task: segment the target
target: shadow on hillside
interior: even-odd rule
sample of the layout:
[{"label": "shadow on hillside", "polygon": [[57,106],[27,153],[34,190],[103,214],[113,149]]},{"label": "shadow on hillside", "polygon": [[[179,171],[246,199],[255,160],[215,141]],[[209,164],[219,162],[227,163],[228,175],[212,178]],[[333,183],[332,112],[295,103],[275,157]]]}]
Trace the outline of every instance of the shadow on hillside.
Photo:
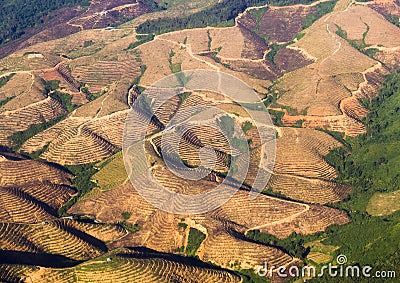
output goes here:
[{"label": "shadow on hillside", "polygon": [[208,263],[202,261],[195,257],[186,257],[178,255],[158,252],[154,250],[144,247],[135,247],[133,248],[126,248],[133,252],[131,253],[117,253],[116,256],[128,258],[147,259],[151,259],[158,258],[166,260],[173,261],[200,268],[207,268],[217,270],[232,272],[215,265]]},{"label": "shadow on hillside", "polygon": [[16,251],[4,250],[0,250],[0,264],[13,264],[32,265],[46,267],[57,268],[61,268],[72,267],[78,265],[84,261],[76,261],[64,256],[41,253],[36,253]]}]

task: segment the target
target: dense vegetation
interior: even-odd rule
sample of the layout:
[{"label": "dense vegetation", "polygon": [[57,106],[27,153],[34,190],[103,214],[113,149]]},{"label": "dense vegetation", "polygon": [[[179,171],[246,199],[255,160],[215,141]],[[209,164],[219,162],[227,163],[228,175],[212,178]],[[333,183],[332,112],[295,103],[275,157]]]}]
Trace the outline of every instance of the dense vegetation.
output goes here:
[{"label": "dense vegetation", "polygon": [[[399,189],[400,185],[400,153],[398,149],[400,148],[400,133],[398,130],[400,127],[400,73],[399,71],[387,77],[379,96],[371,101],[367,100],[362,101],[363,105],[371,111],[365,120],[368,129],[366,134],[354,139],[348,139],[348,144],[353,148],[351,152],[343,148],[339,148],[331,152],[327,158],[338,170],[341,173],[338,181],[347,183],[357,188],[362,188],[362,191],[355,190],[348,201],[341,206],[350,211],[353,207],[361,211],[365,211],[365,203],[374,192],[389,192]],[[365,199],[361,204],[361,199]],[[357,202],[359,205],[354,207]]]},{"label": "dense vegetation", "polygon": [[172,50],[171,49],[169,56],[168,62],[169,62],[170,69],[172,73],[176,73],[181,72],[181,67],[182,63],[173,63],[173,57],[174,57],[176,53]]},{"label": "dense vegetation", "polygon": [[161,18],[147,21],[137,27],[137,33],[160,34],[181,29],[205,27],[210,26],[231,26],[234,24],[234,20],[237,15],[242,12],[248,7],[263,4],[268,4],[280,6],[299,4],[308,4],[314,2],[313,0],[238,0],[224,0],[211,7],[188,16],[176,18]]},{"label": "dense vegetation", "polygon": [[[398,130],[400,126],[400,70],[391,75],[387,76],[383,88],[375,99],[361,101],[370,111],[364,122],[367,126],[367,133],[356,138],[346,138],[346,146],[332,150],[326,159],[331,164],[341,173],[336,181],[353,186],[353,191],[346,200],[332,206],[347,212],[352,221],[349,225],[341,226],[333,225],[326,230],[327,231],[308,236],[300,235],[294,233],[286,239],[281,240],[257,230],[249,231],[246,236],[252,240],[276,247],[296,257],[301,258],[307,262],[306,256],[309,252],[306,243],[318,240],[324,245],[337,246],[338,250],[333,250],[331,254],[334,258],[341,253],[348,257],[348,264],[363,266],[368,265],[373,267],[372,273],[379,270],[389,271],[393,270],[400,275],[400,245],[398,240],[400,236],[400,211],[384,216],[377,217],[369,215],[366,211],[367,204],[375,192],[391,192],[400,189],[400,134]],[[242,273],[242,277],[248,277],[247,282],[263,282],[262,280],[250,272]],[[325,277],[310,280],[317,282],[337,282],[337,278]],[[341,282],[354,282],[354,278],[340,278]],[[329,133],[339,139],[344,138],[335,132]],[[367,278],[359,278],[356,282],[369,282]],[[387,282],[397,282],[388,280]]]},{"label": "dense vegetation", "polygon": [[150,41],[154,39],[154,35],[150,34],[152,35],[136,35],[137,41],[130,44],[129,45],[125,50],[130,50],[136,48],[138,46]]},{"label": "dense vegetation", "polygon": [[53,80],[47,81],[42,79],[42,82],[45,88],[44,93],[47,96],[49,96],[55,99],[61,104],[65,107],[68,112],[71,112],[77,108],[77,105],[72,104],[72,98],[70,94],[65,93],[58,91],[59,85],[59,81],[57,80]]},{"label": "dense vegetation", "polygon": [[398,27],[400,27],[400,22],[399,17],[396,16],[391,14],[388,14],[386,17],[387,20]]},{"label": "dense vegetation", "polygon": [[280,69],[280,67],[274,62],[275,58],[279,52],[280,50],[293,43],[293,41],[291,42],[281,44],[277,44],[277,43],[270,44],[270,51],[267,53],[265,58],[275,65],[276,67]]},{"label": "dense vegetation", "polygon": [[2,107],[14,98],[14,96],[12,97],[8,97],[1,101],[0,102],[0,107]]},{"label": "dense vegetation", "polygon": [[367,128],[367,133],[357,138],[348,140],[351,150],[337,149],[328,154],[328,160],[339,170],[340,174],[338,181],[351,185],[354,189],[349,198],[335,206],[348,212],[352,223],[343,227],[333,227],[327,230],[328,237],[322,243],[341,247],[337,253],[345,254],[353,264],[368,265],[373,266],[375,270],[393,270],[400,274],[399,256],[400,220],[400,210],[390,215],[379,217],[374,217],[367,214],[366,207],[373,194],[377,192],[390,192],[400,189],[400,134],[398,130],[400,126],[400,72],[398,71],[387,77],[378,97],[370,101],[363,101],[364,106],[368,107],[370,112],[365,121]]},{"label": "dense vegetation", "polygon": [[40,24],[44,22],[45,17],[53,11],[66,6],[77,6],[75,5],[87,6],[90,4],[90,0],[36,0],[32,1],[16,0],[12,1],[0,0],[0,45],[10,40],[16,39],[23,35],[26,29]]},{"label": "dense vegetation", "polygon": [[200,246],[203,241],[205,240],[206,236],[205,234],[204,234],[200,231],[196,229],[191,227],[189,233],[188,238],[188,242],[186,248],[186,254],[189,256],[194,256],[196,252]]},{"label": "dense vegetation", "polygon": [[[0,88],[7,84],[10,79],[11,81],[11,78],[16,74],[14,73],[11,74],[0,78]],[[4,106],[6,104],[15,97],[8,97],[3,100],[0,100],[0,107]]]},{"label": "dense vegetation", "polygon": [[51,93],[50,96],[60,102],[66,108],[68,112],[72,112],[73,110],[77,108],[77,105],[73,105],[71,101],[72,99],[71,95],[69,95],[69,94],[57,91],[55,91]]},{"label": "dense vegetation", "polygon": [[334,7],[336,4],[337,0],[334,0],[330,1],[324,2],[317,4],[315,7],[317,12],[307,15],[307,17],[302,20],[302,25],[303,29],[310,27],[313,23],[324,15],[333,11]]}]

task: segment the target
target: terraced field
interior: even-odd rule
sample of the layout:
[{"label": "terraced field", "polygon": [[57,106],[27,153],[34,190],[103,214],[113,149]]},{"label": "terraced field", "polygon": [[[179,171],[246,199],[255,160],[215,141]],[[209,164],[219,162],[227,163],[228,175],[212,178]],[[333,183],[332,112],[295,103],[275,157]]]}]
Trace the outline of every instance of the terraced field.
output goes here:
[{"label": "terraced field", "polygon": [[74,267],[62,269],[50,268],[42,268],[34,270],[21,266],[16,267],[8,266],[1,266],[12,275],[17,269],[19,274],[16,276],[7,275],[14,280],[30,278],[37,282],[97,282],[101,280],[103,282],[171,282],[171,280],[182,282],[192,282],[193,276],[200,282],[241,282],[240,277],[226,270],[209,265],[193,260],[192,261],[152,251],[140,249],[120,249],[113,252],[78,265]]},{"label": "terraced field", "polygon": [[90,6],[86,8],[78,7],[67,7],[53,13],[37,27],[26,30],[24,34],[18,39],[3,45],[0,50],[0,57],[2,58],[16,51],[38,43],[50,41],[56,39],[63,38],[83,30],[98,29],[103,29],[110,26],[117,25],[127,20],[152,11],[152,8],[141,1],[134,2],[126,0],[118,0],[114,1],[109,0],[105,1],[89,1]]},{"label": "terraced field", "polygon": [[[337,181],[338,173],[326,157],[332,149],[343,146],[339,131],[344,138],[365,133],[364,119],[368,113],[364,99],[376,98],[387,73],[400,67],[400,29],[389,22],[389,15],[400,15],[397,1],[356,2],[347,0],[315,2],[309,5],[249,7],[227,26],[186,29],[158,35],[136,34],[135,27],[156,17],[173,16],[184,7],[183,16],[205,9],[218,1],[157,1],[168,9],[154,12],[148,1],[91,1],[89,9],[66,8],[59,16],[49,20],[40,33],[34,29],[18,40],[0,47],[0,230],[0,281],[11,282],[29,281],[36,282],[245,282],[244,269],[255,271],[267,261],[269,265],[302,265],[306,259],[279,245],[280,241],[299,235],[306,237],[350,222],[350,216],[335,206],[352,192],[352,188]],[[230,117],[242,131],[249,150],[249,169],[244,175],[244,181],[230,199],[211,211],[198,214],[172,214],[155,207],[139,193],[138,188],[144,188],[170,207],[186,208],[180,199],[162,199],[151,183],[139,179],[132,183],[129,178],[135,173],[122,149],[125,123],[129,113],[136,113],[134,123],[141,124],[150,117],[145,104],[134,104],[142,97],[149,106],[155,106],[165,92],[149,87],[165,76],[191,69],[203,69],[227,73],[247,83],[257,94],[270,111],[274,125],[269,127],[276,138],[276,150],[267,150],[246,109],[231,99],[211,91],[179,89],[170,89],[171,98],[152,114],[144,142],[146,165],[156,181],[171,192],[191,195],[210,193],[222,184],[231,191],[239,181],[228,174],[230,167],[243,152],[243,143],[229,144],[228,131],[216,130],[223,118]],[[196,111],[186,111],[184,118],[187,127],[168,125],[180,111],[202,106],[213,106],[226,113],[208,117],[206,126],[195,120]],[[371,215],[389,215],[396,211],[395,201],[397,194],[376,194],[367,207]],[[332,261],[333,255],[313,247],[307,258],[317,263]],[[248,198],[259,174],[271,176],[256,199]],[[248,238],[255,229],[277,240],[263,243]],[[198,180],[184,179],[180,175],[196,168],[205,176]],[[276,159],[272,169],[261,162],[272,153]],[[132,17],[136,18],[115,28],[104,29]],[[164,147],[162,138],[172,137],[173,142]],[[187,166],[183,169],[173,163],[179,159]],[[381,213],[381,207],[389,204],[395,206]],[[140,133],[132,133],[127,138],[137,140]],[[259,105],[247,105],[257,112]],[[180,151],[174,152],[174,144],[178,145]]]}]

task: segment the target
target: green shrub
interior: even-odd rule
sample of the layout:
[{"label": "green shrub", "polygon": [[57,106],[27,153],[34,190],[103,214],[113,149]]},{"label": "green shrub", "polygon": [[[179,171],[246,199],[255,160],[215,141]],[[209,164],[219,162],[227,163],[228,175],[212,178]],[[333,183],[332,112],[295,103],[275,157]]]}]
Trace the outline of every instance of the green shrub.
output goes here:
[{"label": "green shrub", "polygon": [[186,248],[186,254],[189,256],[195,256],[196,252],[200,246],[203,241],[205,240],[206,236],[205,234],[204,234],[200,231],[196,229],[191,227],[189,232],[188,241]]},{"label": "green shrub", "polygon": [[317,12],[308,14],[302,21],[302,28],[305,29],[311,26],[313,23],[319,19],[324,15],[329,13],[332,12],[337,2],[337,0],[332,0],[334,1],[329,1],[320,3],[315,6]]},{"label": "green shrub", "polygon": [[72,187],[76,189],[78,193],[77,195],[61,207],[57,213],[61,216],[67,216],[67,210],[73,205],[83,196],[92,190],[96,185],[92,180],[93,175],[99,171],[95,168],[95,164],[91,163],[92,164],[70,165],[66,165],[65,168],[75,176],[72,180]]},{"label": "green shrub", "polygon": [[122,216],[124,220],[128,220],[131,216],[131,213],[126,211],[122,213]]},{"label": "green shrub", "polygon": [[67,116],[64,115],[50,121],[45,121],[40,124],[36,124],[32,125],[26,130],[13,133],[9,139],[11,140],[14,145],[12,150],[17,150],[21,147],[23,143],[32,137],[41,132],[54,125],[62,120]]},{"label": "green shrub", "polygon": [[16,74],[14,73],[9,74],[11,75],[5,76],[0,78],[0,88],[4,86],[7,82],[11,80],[11,78]]}]

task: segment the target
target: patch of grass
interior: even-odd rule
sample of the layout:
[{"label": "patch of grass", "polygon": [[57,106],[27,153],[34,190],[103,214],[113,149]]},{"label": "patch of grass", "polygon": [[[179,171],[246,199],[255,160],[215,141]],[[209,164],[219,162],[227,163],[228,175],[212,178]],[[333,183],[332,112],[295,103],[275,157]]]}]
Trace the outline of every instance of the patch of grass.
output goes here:
[{"label": "patch of grass", "polygon": [[212,42],[212,38],[210,34],[210,32],[211,31],[207,30],[208,42],[208,50],[211,51]]},{"label": "patch of grass", "polygon": [[7,82],[11,80],[11,78],[16,74],[14,73],[9,74],[11,75],[5,76],[0,78],[0,88],[4,86]]},{"label": "patch of grass", "polygon": [[93,174],[93,179],[98,187],[103,191],[110,190],[122,184],[126,181],[128,177],[127,175],[123,158],[121,150],[115,154],[104,161],[100,163],[96,164],[96,166],[99,170],[94,176]]},{"label": "patch of grass", "polygon": [[124,221],[120,222],[118,222],[117,225],[121,226],[123,228],[128,231],[132,233],[135,233],[139,231],[140,229],[140,227],[136,224],[131,224],[127,223]]},{"label": "patch of grass", "polygon": [[1,101],[0,102],[0,108],[4,106],[5,105],[14,98],[16,97],[14,96],[10,97],[8,97],[5,99]]},{"label": "patch of grass", "polygon": [[196,229],[191,227],[189,232],[188,241],[186,248],[186,254],[189,256],[195,256],[196,253],[198,249],[207,236],[200,231]]},{"label": "patch of grass", "polygon": [[262,18],[262,17],[268,9],[269,8],[257,8],[259,9],[254,9],[250,10],[250,14],[255,17],[257,24],[255,31],[258,32],[259,28],[259,24]]},{"label": "patch of grass", "polygon": [[59,88],[59,84],[61,82],[57,80],[53,80],[47,81],[43,79],[42,80],[43,85],[44,83],[46,94],[47,94],[58,89]]},{"label": "patch of grass", "polygon": [[72,181],[72,186],[77,190],[78,194],[73,198],[66,203],[59,209],[58,213],[60,217],[64,216],[68,216],[67,211],[73,205],[81,198],[86,194],[90,192],[96,185],[92,180],[92,176],[99,170],[95,168],[94,162],[89,164],[73,165],[66,165],[65,168],[75,176]]},{"label": "patch of grass", "polygon": [[125,212],[121,212],[123,213],[121,214],[124,220],[128,220],[131,216],[131,213],[127,211],[123,211]]},{"label": "patch of grass", "polygon": [[372,58],[372,56],[373,58],[378,51],[379,53],[379,49],[373,48],[367,48],[369,49],[365,49],[363,53]]},{"label": "patch of grass", "polygon": [[343,30],[340,26],[336,25],[337,29],[336,34],[343,38],[344,39],[354,48],[366,55],[372,58],[379,50],[375,48],[367,48],[371,45],[366,44],[365,40],[370,28],[368,24],[364,23],[366,27],[366,30],[363,34],[363,36],[361,40],[353,40],[348,38],[347,33],[347,32]]},{"label": "patch of grass", "polygon": [[305,260],[306,257],[310,251],[310,248],[304,246],[306,239],[310,241],[318,237],[316,235],[312,236],[307,236],[299,235],[294,232],[288,237],[285,239],[279,239],[272,235],[260,232],[259,230],[251,230],[247,232],[246,237],[254,241],[278,248],[294,257]]},{"label": "patch of grass", "polygon": [[295,39],[299,40],[305,36],[305,33],[303,32],[298,32],[300,33],[296,34]]},{"label": "patch of grass", "polygon": [[40,124],[36,124],[32,125],[26,130],[13,133],[11,137],[9,138],[13,144],[13,150],[16,151],[22,146],[22,144],[32,137],[41,132],[49,128],[59,122],[63,120],[66,116],[67,115],[64,115],[50,121],[44,121]]},{"label": "patch of grass", "polygon": [[337,29],[336,34],[342,38],[347,40],[347,32],[340,27],[341,26],[336,25]]},{"label": "patch of grass", "polygon": [[21,154],[31,157],[32,159],[41,161],[45,162],[46,161],[42,159],[41,160],[40,155],[46,151],[49,145],[49,143],[48,142],[45,146],[37,151],[29,153],[22,151],[21,150]]},{"label": "patch of grass", "polygon": [[270,113],[271,117],[272,120],[274,125],[279,126],[283,126],[283,124],[282,119],[285,113],[283,111],[279,111],[270,109],[267,111]]},{"label": "patch of grass", "polygon": [[172,49],[169,55],[169,59],[168,59],[171,72],[174,73],[182,72],[181,71],[181,67],[182,63],[174,63],[172,62],[174,55],[175,57],[175,53]]},{"label": "patch of grass", "polygon": [[242,128],[242,129],[244,133],[248,133],[246,132],[252,129],[256,127],[251,123],[252,122],[247,121],[243,123]]},{"label": "patch of grass", "polygon": [[235,272],[239,275],[240,275],[242,279],[242,283],[268,283],[272,281],[266,277],[262,277],[255,273],[256,272],[252,269],[243,269],[241,270],[236,270]]},{"label": "patch of grass", "polygon": [[140,67],[141,73],[138,77],[134,78],[132,82],[132,87],[133,85],[137,85],[141,82],[140,81],[144,74],[147,69],[147,66],[143,64]]},{"label": "patch of grass", "polygon": [[[246,152],[247,150],[248,145],[248,141],[243,138],[242,138],[235,136],[235,121],[232,117],[228,115],[225,115],[220,117],[217,121],[218,125],[222,131],[226,134],[228,139],[231,143],[233,147],[241,151],[242,152]],[[235,158],[232,156],[231,160],[231,165],[234,165]]]},{"label": "patch of grass", "polygon": [[288,42],[290,43],[278,44],[274,43],[270,45],[270,50],[266,55],[266,59],[270,61],[272,63],[278,67],[275,63],[275,58],[280,50],[284,48],[293,42]]},{"label": "patch of grass", "polygon": [[150,34],[146,35],[136,35],[137,41],[130,44],[129,45],[125,50],[126,51],[134,49],[140,45],[144,44],[145,43],[153,40],[154,38],[154,34]]},{"label": "patch of grass", "polygon": [[42,78],[42,82],[44,86],[45,95],[47,95],[55,99],[66,108],[66,109],[69,113],[76,109],[78,105],[73,105],[71,102],[72,98],[70,94],[58,91],[60,81],[56,80],[53,80],[47,81],[43,79]]},{"label": "patch of grass", "polygon": [[86,86],[84,86],[79,89],[84,93],[85,93],[86,97],[89,101],[92,101],[98,98],[103,94],[101,93],[91,93]]}]

